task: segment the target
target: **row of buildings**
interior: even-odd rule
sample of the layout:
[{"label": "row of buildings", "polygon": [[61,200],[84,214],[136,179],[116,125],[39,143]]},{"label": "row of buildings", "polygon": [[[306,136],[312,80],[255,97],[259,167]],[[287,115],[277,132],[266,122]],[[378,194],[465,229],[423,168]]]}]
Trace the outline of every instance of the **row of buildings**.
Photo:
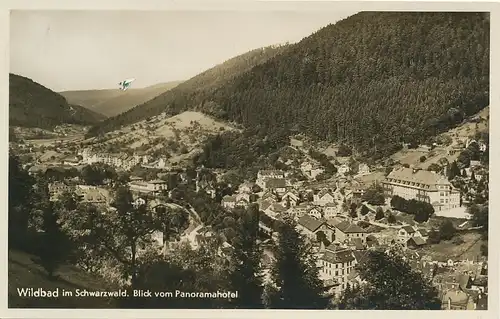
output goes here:
[{"label": "row of buildings", "polygon": [[125,170],[129,170],[139,164],[151,168],[166,169],[170,168],[168,165],[167,159],[162,157],[155,159],[148,155],[142,154],[126,155],[128,154],[113,154],[94,152],[89,149],[85,149],[78,155],[81,156],[81,161],[74,157],[69,157],[64,161],[71,165],[75,165],[88,164],[101,163]]}]

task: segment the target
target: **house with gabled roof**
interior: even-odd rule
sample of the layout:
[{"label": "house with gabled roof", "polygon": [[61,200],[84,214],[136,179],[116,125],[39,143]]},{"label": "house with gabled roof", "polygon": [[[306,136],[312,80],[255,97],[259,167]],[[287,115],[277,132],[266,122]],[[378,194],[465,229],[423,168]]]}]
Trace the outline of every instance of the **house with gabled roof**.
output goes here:
[{"label": "house with gabled roof", "polygon": [[134,207],[138,207],[146,204],[147,202],[144,198],[140,197],[137,197],[132,203]]},{"label": "house with gabled roof", "polygon": [[236,199],[235,207],[241,207],[245,208],[248,207],[249,203],[249,202],[246,198],[242,197],[239,198],[236,196],[235,195]]},{"label": "house with gabled roof", "polygon": [[296,206],[298,203],[300,199],[300,195],[297,191],[293,189],[289,189],[283,194],[281,200],[282,202],[290,205],[291,206]]},{"label": "house with gabled roof", "polygon": [[297,224],[297,229],[311,240],[316,241],[318,232],[321,231],[325,234],[327,239],[331,241],[333,234],[333,229],[328,226],[323,220],[319,220],[315,218],[308,215],[304,215],[298,219]]},{"label": "house with gabled roof", "polygon": [[292,207],[291,206],[290,212],[289,210],[291,216],[296,220],[306,214],[308,210],[312,207],[311,205],[305,202],[304,202]]},{"label": "house with gabled roof", "polygon": [[238,193],[232,196],[235,196],[237,201],[239,201],[243,199],[244,200],[247,202],[250,202],[250,194],[246,193]]},{"label": "house with gabled roof", "polygon": [[274,202],[278,202],[278,198],[277,195],[270,191],[267,191],[262,195],[261,200],[265,201]]},{"label": "house with gabled roof", "polygon": [[364,229],[357,225],[348,221],[342,221],[334,226],[335,228],[335,242],[343,243],[352,238],[360,238],[364,245],[366,243],[366,239],[367,233]]},{"label": "house with gabled roof", "polygon": [[360,163],[358,166],[358,175],[366,175],[370,173],[370,169],[368,165],[364,163]]},{"label": "house with gabled roof", "polygon": [[426,243],[426,241],[421,237],[417,236],[413,236],[407,240],[406,244],[408,248],[416,249],[421,247],[425,245]]},{"label": "house with gabled roof", "polygon": [[287,181],[283,178],[280,179],[276,178],[270,178],[265,181],[264,189],[269,190],[281,196],[286,193],[287,189]]},{"label": "house with gabled roof", "polygon": [[404,243],[406,243],[410,238],[414,237],[417,233],[414,227],[408,225],[401,227],[398,231],[398,236],[399,242]]},{"label": "house with gabled roof", "polygon": [[268,215],[272,217],[275,217],[287,211],[287,208],[282,205],[279,203],[272,203],[264,210],[263,211]]},{"label": "house with gabled roof", "polygon": [[228,208],[230,209],[235,207],[237,202],[236,196],[225,195],[222,200],[222,203],[221,203],[224,208]]},{"label": "house with gabled roof", "polygon": [[329,189],[323,189],[318,192],[318,193],[313,195],[313,201],[315,205],[323,206],[327,204],[328,203],[333,203],[335,202],[335,198],[332,191]]},{"label": "house with gabled roof", "polygon": [[238,188],[238,192],[241,193],[253,193],[253,191],[254,183],[250,182],[245,182],[241,184],[240,184]]},{"label": "house with gabled roof", "polygon": [[343,175],[347,174],[350,170],[350,168],[348,164],[345,163],[341,165],[337,168],[337,171],[339,175]]},{"label": "house with gabled roof", "polygon": [[319,220],[320,219],[323,217],[322,211],[317,207],[311,207],[307,212],[306,214]]},{"label": "house with gabled roof", "polygon": [[428,239],[429,235],[429,231],[423,228],[420,228],[416,230],[415,236],[420,237],[425,241]]}]

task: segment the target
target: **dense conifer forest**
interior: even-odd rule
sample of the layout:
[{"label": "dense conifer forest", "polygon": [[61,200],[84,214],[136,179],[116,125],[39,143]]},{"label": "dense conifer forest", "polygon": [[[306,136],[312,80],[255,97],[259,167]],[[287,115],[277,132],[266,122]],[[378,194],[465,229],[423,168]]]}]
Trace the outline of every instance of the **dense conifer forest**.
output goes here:
[{"label": "dense conifer forest", "polygon": [[35,127],[49,129],[61,124],[78,124],[87,125],[94,124],[106,117],[77,105],[70,105],[64,97],[57,93],[25,77],[13,74],[9,74],[9,124],[12,126]]},{"label": "dense conifer forest", "polygon": [[[362,12],[324,28],[295,44],[281,47],[281,51],[267,56],[262,50],[259,59],[248,59],[257,63],[249,70],[238,68],[235,72],[229,65],[219,72],[205,72],[199,81],[188,81],[179,87],[121,116],[107,120],[93,129],[92,133],[104,132],[125,124],[166,111],[173,114],[190,109],[199,110],[223,119],[240,123],[247,127],[263,127],[273,130],[283,129],[304,133],[320,139],[342,142],[355,147],[366,155],[381,157],[396,150],[402,142],[419,142],[456,124],[489,104],[489,17],[487,13],[442,12],[436,13]],[[229,77],[225,74],[239,75]]]}]

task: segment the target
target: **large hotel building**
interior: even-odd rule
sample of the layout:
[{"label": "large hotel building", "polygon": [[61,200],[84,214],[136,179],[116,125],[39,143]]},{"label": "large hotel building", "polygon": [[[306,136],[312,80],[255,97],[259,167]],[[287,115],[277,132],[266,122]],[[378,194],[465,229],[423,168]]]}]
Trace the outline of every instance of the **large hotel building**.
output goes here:
[{"label": "large hotel building", "polygon": [[452,209],[460,206],[460,192],[454,188],[448,180],[443,176],[431,171],[413,169],[409,168],[401,168],[392,171],[383,182],[383,186],[386,194],[392,196],[397,195],[408,200],[413,199],[430,203],[436,211]]}]

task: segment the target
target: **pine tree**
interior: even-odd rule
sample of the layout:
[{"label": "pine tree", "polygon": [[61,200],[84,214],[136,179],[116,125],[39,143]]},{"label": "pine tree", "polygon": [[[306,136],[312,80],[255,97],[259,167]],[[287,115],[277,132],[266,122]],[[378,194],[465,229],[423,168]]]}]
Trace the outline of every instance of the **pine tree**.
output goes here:
[{"label": "pine tree", "polygon": [[39,262],[47,272],[49,279],[54,279],[54,274],[60,265],[65,261],[69,254],[71,248],[69,239],[62,230],[58,222],[59,215],[53,202],[51,202],[48,187],[46,181],[42,180],[38,185],[40,200],[38,207],[42,214],[42,222],[41,227],[42,233],[37,251]]},{"label": "pine tree", "polygon": [[448,178],[449,180],[453,180],[456,176],[460,176],[460,170],[458,166],[456,161],[454,161],[451,165],[448,174]]},{"label": "pine tree", "polygon": [[275,248],[275,256],[276,260],[271,271],[271,276],[274,286],[269,293],[269,307],[276,309],[326,309],[330,304],[331,297],[327,293],[327,289],[318,276],[318,268],[311,245],[307,243],[305,237],[296,231],[294,221],[287,220],[279,226],[279,238],[277,246]]},{"label": "pine tree", "polygon": [[252,204],[241,217],[236,230],[236,236],[233,245],[232,259],[234,263],[234,268],[232,269],[229,278],[234,291],[238,291],[239,295],[237,299],[232,300],[232,304],[235,308],[252,309],[263,308],[263,302],[262,298],[263,292],[263,286],[261,261],[262,253],[258,243],[259,217],[258,205]]},{"label": "pine tree", "polygon": [[8,200],[8,229],[9,247],[24,245],[26,241],[27,234],[30,217],[30,213],[33,205],[33,187],[35,180],[22,168],[18,157],[10,153],[9,154],[9,161]]},{"label": "pine tree", "polygon": [[474,171],[471,172],[470,180],[474,182],[476,181],[476,179]]}]

